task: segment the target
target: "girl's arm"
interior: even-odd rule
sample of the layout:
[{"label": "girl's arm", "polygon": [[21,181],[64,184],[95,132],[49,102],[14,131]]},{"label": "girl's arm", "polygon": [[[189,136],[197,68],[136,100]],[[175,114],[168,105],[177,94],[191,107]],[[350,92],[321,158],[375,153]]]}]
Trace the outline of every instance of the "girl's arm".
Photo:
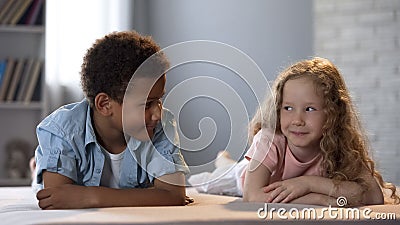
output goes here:
[{"label": "girl's arm", "polygon": [[332,180],[327,178],[321,177],[317,177],[313,176],[309,177],[309,182],[318,182],[318,185],[311,186],[311,191],[313,192],[331,195],[336,198],[342,196],[346,197],[349,205],[353,206],[366,205],[370,205],[383,204],[384,200],[382,191],[372,174],[371,175],[366,168],[362,173],[362,178],[364,179],[368,189],[364,193],[362,186],[356,182],[348,181],[343,181],[335,185]]},{"label": "girl's arm", "polygon": [[[264,191],[265,187],[269,184],[271,173],[268,168],[263,165],[255,160],[251,160],[246,171],[245,180],[244,179],[243,201],[252,202],[272,202],[274,199],[273,193],[265,193]],[[291,200],[291,203],[303,204],[324,205],[330,205],[326,203],[334,202],[335,199],[326,195],[314,193],[309,193],[302,196],[298,196],[298,197]],[[300,189],[302,189],[298,182],[297,187]],[[256,167],[255,170],[248,169]],[[303,187],[307,187],[304,184]]]},{"label": "girl's arm", "polygon": [[244,181],[243,194],[243,201],[250,202],[266,202],[269,195],[269,193],[265,193],[263,190],[265,186],[269,184],[271,175],[271,173],[268,168],[261,163],[255,160],[250,160],[247,169],[246,167],[246,172]]},{"label": "girl's arm", "polygon": [[39,207],[43,209],[87,208],[112,207],[135,206],[151,206],[174,205],[185,205],[185,194],[184,177],[183,173],[179,172],[162,176],[154,180],[154,187],[145,189],[134,188],[130,189],[116,189],[105,187],[91,187],[74,185],[72,180],[60,174],[48,172],[44,172],[43,177],[45,188],[37,193],[37,198],[39,201]]},{"label": "girl's arm", "polygon": [[327,206],[331,205],[332,206],[337,206],[336,202],[336,198],[331,197],[327,195],[316,193],[310,193],[292,200],[290,203],[299,204],[305,204],[316,205]]},{"label": "girl's arm", "polygon": [[363,193],[361,185],[355,182],[349,181],[342,181],[336,185],[334,184],[332,179],[316,176],[302,176],[274,183],[265,187],[264,191],[270,194],[270,198],[267,200],[274,202],[290,202],[295,199],[310,193],[317,193],[336,198],[343,196],[347,198],[347,204],[356,206],[360,205],[383,204],[383,195],[381,189],[372,175],[365,169],[362,175],[369,189]]}]

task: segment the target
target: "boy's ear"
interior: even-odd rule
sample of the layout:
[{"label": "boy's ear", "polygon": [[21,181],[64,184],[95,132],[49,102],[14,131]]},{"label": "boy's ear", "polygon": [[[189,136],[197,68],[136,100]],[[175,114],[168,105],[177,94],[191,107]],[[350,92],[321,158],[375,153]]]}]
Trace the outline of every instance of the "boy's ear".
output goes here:
[{"label": "boy's ear", "polygon": [[95,109],[100,113],[105,116],[108,116],[112,114],[112,108],[111,99],[107,94],[103,93],[100,93],[96,95],[94,105]]}]

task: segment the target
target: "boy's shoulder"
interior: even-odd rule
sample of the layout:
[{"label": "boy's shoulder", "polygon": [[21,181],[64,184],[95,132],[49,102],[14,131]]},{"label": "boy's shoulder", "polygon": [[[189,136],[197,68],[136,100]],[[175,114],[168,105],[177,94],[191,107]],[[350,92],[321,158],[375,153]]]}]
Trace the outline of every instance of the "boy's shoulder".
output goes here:
[{"label": "boy's shoulder", "polygon": [[38,128],[44,129],[48,130],[52,132],[60,132],[60,134],[67,132],[72,132],[83,129],[86,125],[86,123],[89,111],[89,102],[85,99],[79,102],[69,104],[62,106],[53,112],[42,121],[38,126]]}]

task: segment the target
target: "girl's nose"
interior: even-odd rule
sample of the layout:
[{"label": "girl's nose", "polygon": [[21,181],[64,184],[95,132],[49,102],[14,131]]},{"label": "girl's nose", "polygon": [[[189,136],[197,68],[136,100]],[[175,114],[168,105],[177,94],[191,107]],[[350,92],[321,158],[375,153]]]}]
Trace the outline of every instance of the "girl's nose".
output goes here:
[{"label": "girl's nose", "polygon": [[161,103],[158,103],[157,105],[156,103],[154,107],[152,107],[152,114],[151,118],[154,122],[155,121],[161,120],[162,108],[162,107]]},{"label": "girl's nose", "polygon": [[302,113],[298,112],[300,113],[295,113],[295,114],[292,119],[292,125],[299,126],[304,126],[305,124]]}]

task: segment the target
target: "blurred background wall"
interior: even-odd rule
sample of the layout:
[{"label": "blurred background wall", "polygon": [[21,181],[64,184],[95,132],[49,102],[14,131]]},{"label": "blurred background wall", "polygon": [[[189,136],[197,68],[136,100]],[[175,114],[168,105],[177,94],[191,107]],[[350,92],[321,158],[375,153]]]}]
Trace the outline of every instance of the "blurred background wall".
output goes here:
[{"label": "blurred background wall", "polygon": [[[139,32],[150,35],[163,47],[185,41],[196,40],[211,40],[225,43],[239,49],[249,56],[258,65],[269,80],[273,80],[281,68],[291,62],[313,55],[313,24],[312,1],[308,0],[293,1],[289,0],[273,1],[257,0],[253,1],[231,0],[222,0],[218,1],[208,0],[199,1],[193,0],[186,1],[178,0],[160,1],[156,0],[136,0],[134,10],[134,26]],[[212,88],[208,89],[208,84],[200,88],[206,89],[209,95],[195,98],[183,105],[180,113],[179,122],[183,135],[191,139],[200,138],[201,134],[199,127],[199,123],[202,118],[209,117],[214,120],[217,131],[214,140],[208,145],[204,141],[204,147],[199,151],[188,151],[184,152],[187,162],[191,165],[201,165],[216,158],[217,152],[226,149],[234,158],[239,159],[244,150],[240,143],[246,142],[248,120],[244,118],[236,119],[231,115],[232,111],[239,111],[242,106],[237,101],[231,110],[221,104],[229,104],[225,99],[212,100],[208,97],[213,95]],[[231,86],[244,102],[247,111],[251,118],[258,104],[250,87],[241,82],[238,75],[222,66],[211,65],[207,63],[192,63],[183,65],[168,72],[167,91],[186,79],[199,76],[208,76],[222,81]],[[189,95],[193,93],[191,86],[187,85],[178,91],[183,95]],[[228,141],[233,141],[232,147],[227,147]],[[209,55],[217,54],[210,49]],[[243,76],[255,76],[250,73]],[[215,82],[210,78],[208,82]],[[207,128],[202,132],[208,132]],[[235,130],[231,135],[231,129]],[[214,167],[210,165],[209,170]]]},{"label": "blurred background wall", "polygon": [[[272,81],[281,69],[293,62],[316,55],[328,58],[336,64],[343,74],[353,96],[371,140],[374,157],[386,180],[400,184],[400,169],[395,163],[400,160],[399,118],[400,102],[399,86],[400,82],[400,23],[399,19],[400,1],[394,0],[283,0],[279,1],[265,0],[242,1],[238,0],[175,0],[163,1],[159,0],[109,1],[103,0],[87,6],[82,5],[73,15],[79,19],[68,31],[55,26],[46,28],[47,33],[56,32],[55,36],[45,39],[50,43],[63,35],[83,28],[86,32],[73,35],[90,35],[84,37],[75,53],[64,54],[65,49],[78,44],[79,40],[60,41],[51,48],[52,53],[46,53],[46,68],[50,61],[58,67],[47,71],[49,86],[58,85],[58,94],[54,94],[49,108],[53,109],[65,103],[83,98],[79,88],[79,77],[80,63],[84,52],[96,38],[114,30],[135,29],[143,34],[150,35],[164,48],[183,41],[202,40],[209,40],[221,42],[241,50],[257,64],[268,80]],[[199,165],[212,161],[220,150],[225,149],[228,141],[232,139],[239,143],[246,141],[247,121],[234,121],[244,128],[231,131],[232,124],[223,103],[203,96],[193,99],[182,106],[179,117],[181,133],[190,139],[195,139],[201,136],[199,125],[202,119],[208,117],[214,121],[217,131],[214,140],[198,152],[183,151],[189,165]],[[236,74],[223,66],[206,63],[193,63],[176,67],[168,72],[167,92],[184,81],[196,76],[206,76],[222,81],[233,89],[242,99],[249,118],[253,115],[257,104],[250,87]],[[59,13],[47,16],[47,21],[63,19],[61,4],[57,2]],[[245,149],[233,148],[227,149],[235,159],[239,159]],[[182,88],[182,94],[189,94],[194,90]],[[72,1],[58,0],[67,4],[78,5]],[[64,13],[65,17],[72,18],[70,13]],[[68,68],[71,59],[76,61]],[[206,170],[212,170],[214,166],[210,165]],[[94,17],[87,15],[94,11]],[[206,85],[202,85],[204,89],[211,88]]]},{"label": "blurred background wall", "polygon": [[314,0],[314,54],[330,58],[341,70],[360,112],[365,127],[369,134],[374,158],[377,162],[378,168],[387,180],[400,184],[400,168],[397,164],[400,160],[400,78],[400,1],[392,0],[342,0],[332,1]]}]

